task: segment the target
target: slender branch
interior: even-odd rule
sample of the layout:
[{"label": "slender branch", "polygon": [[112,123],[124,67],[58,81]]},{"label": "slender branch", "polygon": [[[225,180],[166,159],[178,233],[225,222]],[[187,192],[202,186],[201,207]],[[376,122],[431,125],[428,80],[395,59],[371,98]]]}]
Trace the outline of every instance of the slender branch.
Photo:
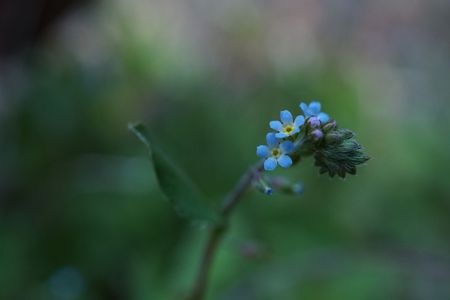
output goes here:
[{"label": "slender branch", "polygon": [[247,189],[251,184],[255,178],[259,175],[262,170],[263,163],[261,161],[255,165],[249,168],[241,177],[237,184],[224,200],[223,205],[221,210],[221,214],[226,218],[228,217],[235,207],[240,200]]},{"label": "slender branch", "polygon": [[212,263],[215,254],[219,244],[221,238],[225,230],[220,230],[220,226],[212,230],[208,238],[199,267],[198,273],[193,286],[190,294],[186,300],[199,300],[203,299],[206,289],[209,273]]},{"label": "slender branch", "polygon": [[209,274],[215,254],[222,237],[226,231],[229,218],[234,209],[241,199],[245,192],[262,170],[262,162],[260,162],[251,167],[243,174],[238,182],[229,194],[224,199],[220,212],[223,218],[223,224],[216,225],[211,231],[206,244],[200,264],[197,276],[194,282],[191,292],[186,300],[203,300],[206,291]]}]

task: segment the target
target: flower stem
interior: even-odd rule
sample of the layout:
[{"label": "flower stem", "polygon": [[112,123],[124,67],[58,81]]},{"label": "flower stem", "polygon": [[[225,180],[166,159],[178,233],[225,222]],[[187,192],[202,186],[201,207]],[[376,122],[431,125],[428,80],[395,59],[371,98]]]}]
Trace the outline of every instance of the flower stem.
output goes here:
[{"label": "flower stem", "polygon": [[199,269],[191,291],[186,300],[200,300],[204,299],[205,294],[208,282],[208,278],[215,254],[222,238],[226,231],[230,216],[255,178],[257,178],[262,170],[262,162],[260,162],[251,167],[243,174],[238,182],[229,194],[224,199],[220,212],[223,218],[223,224],[215,225],[209,234],[200,263]]}]

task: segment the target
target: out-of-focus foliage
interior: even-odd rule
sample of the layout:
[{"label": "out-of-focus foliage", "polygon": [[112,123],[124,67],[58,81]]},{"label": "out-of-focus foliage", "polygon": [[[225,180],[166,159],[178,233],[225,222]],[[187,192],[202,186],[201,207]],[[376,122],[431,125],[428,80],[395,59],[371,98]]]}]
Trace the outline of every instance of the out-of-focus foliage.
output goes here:
[{"label": "out-of-focus foliage", "polygon": [[447,34],[449,5],[443,1],[212,1],[167,1],[115,0],[81,8],[64,16],[27,55],[5,58],[0,63],[0,299],[179,299],[192,281],[206,230],[177,217],[161,192],[142,148],[126,128],[129,121],[141,121],[150,127],[164,148],[199,185],[209,205],[215,206],[255,158],[254,150],[268,129],[266,120],[277,118],[279,108],[295,110],[299,101],[320,100],[325,111],[331,114],[343,128],[352,128],[372,159],[367,166],[358,167],[358,175],[342,180],[318,175],[312,158],[303,161],[295,168],[283,172],[295,181],[303,181],[305,189],[301,197],[266,196],[252,191],[238,209],[213,269],[207,299],[448,299],[450,295],[450,233],[449,137],[449,38]]}]

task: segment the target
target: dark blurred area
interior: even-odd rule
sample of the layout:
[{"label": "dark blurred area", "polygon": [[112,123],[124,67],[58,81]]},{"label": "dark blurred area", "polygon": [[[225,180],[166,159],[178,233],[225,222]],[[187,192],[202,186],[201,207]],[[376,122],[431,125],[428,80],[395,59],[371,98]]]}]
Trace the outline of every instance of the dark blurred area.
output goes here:
[{"label": "dark blurred area", "polygon": [[32,48],[49,27],[66,13],[83,4],[86,4],[93,1],[85,0],[1,0],[0,5],[0,55],[4,56],[13,55],[23,52],[26,49]]},{"label": "dark blurred area", "polygon": [[352,129],[372,159],[353,177],[343,180],[319,176],[310,158],[294,169],[279,172],[304,183],[306,192],[300,198],[275,195],[270,198],[251,190],[234,217],[233,224],[214,265],[207,299],[450,299],[450,188],[449,182],[450,75],[450,2],[441,0],[331,1],[206,0],[16,1],[1,0],[0,5],[0,299],[180,299],[193,279],[206,231],[204,227],[178,218],[158,188],[144,149],[127,130],[128,121],[143,121],[166,152],[178,162],[207,195],[211,205],[216,205],[250,163],[256,161],[255,146],[263,143],[269,120],[275,119],[282,108],[297,111],[298,102],[317,99],[340,126]]}]

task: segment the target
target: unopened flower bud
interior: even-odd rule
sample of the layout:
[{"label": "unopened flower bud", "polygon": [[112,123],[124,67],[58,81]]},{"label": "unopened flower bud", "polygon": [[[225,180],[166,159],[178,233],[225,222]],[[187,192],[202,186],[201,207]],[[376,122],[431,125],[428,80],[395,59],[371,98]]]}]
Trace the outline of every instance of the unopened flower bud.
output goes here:
[{"label": "unopened flower bud", "polygon": [[311,128],[317,128],[319,127],[321,123],[319,119],[316,117],[310,117],[308,120],[308,124],[309,124]]},{"label": "unopened flower bud", "polygon": [[254,185],[255,185],[256,189],[265,194],[271,196],[273,192],[273,190],[268,184],[261,176],[260,178],[258,178]]},{"label": "unopened flower bud", "polygon": [[299,182],[294,183],[286,178],[281,176],[278,176],[274,177],[266,177],[270,185],[276,190],[288,195],[299,195],[303,193],[303,184]]},{"label": "unopened flower bud", "polygon": [[330,122],[326,124],[322,127],[323,132],[326,133],[327,133],[335,129],[337,125],[336,122],[337,121],[333,121],[331,122]]},{"label": "unopened flower bud", "polygon": [[340,129],[328,133],[325,137],[325,142],[320,149],[317,150],[314,155],[315,159],[315,165],[319,167],[319,173],[327,173],[332,177],[336,175],[343,178],[348,174],[356,175],[356,167],[361,164],[365,163],[370,158],[364,153],[360,144],[354,139],[353,140],[354,133],[347,129]]},{"label": "unopened flower bud", "polygon": [[311,133],[312,138],[316,141],[321,139],[323,136],[323,132],[321,130],[317,129],[315,131],[314,129]]},{"label": "unopened flower bud", "polygon": [[341,135],[339,133],[335,132],[331,132],[331,133],[326,134],[325,138],[326,142],[330,144],[335,143],[337,143],[341,141]]},{"label": "unopened flower bud", "polygon": [[339,143],[345,140],[350,139],[354,136],[354,133],[351,131],[347,129],[337,129],[339,130],[332,131],[326,134],[325,139],[326,142],[331,144],[335,143]]}]

